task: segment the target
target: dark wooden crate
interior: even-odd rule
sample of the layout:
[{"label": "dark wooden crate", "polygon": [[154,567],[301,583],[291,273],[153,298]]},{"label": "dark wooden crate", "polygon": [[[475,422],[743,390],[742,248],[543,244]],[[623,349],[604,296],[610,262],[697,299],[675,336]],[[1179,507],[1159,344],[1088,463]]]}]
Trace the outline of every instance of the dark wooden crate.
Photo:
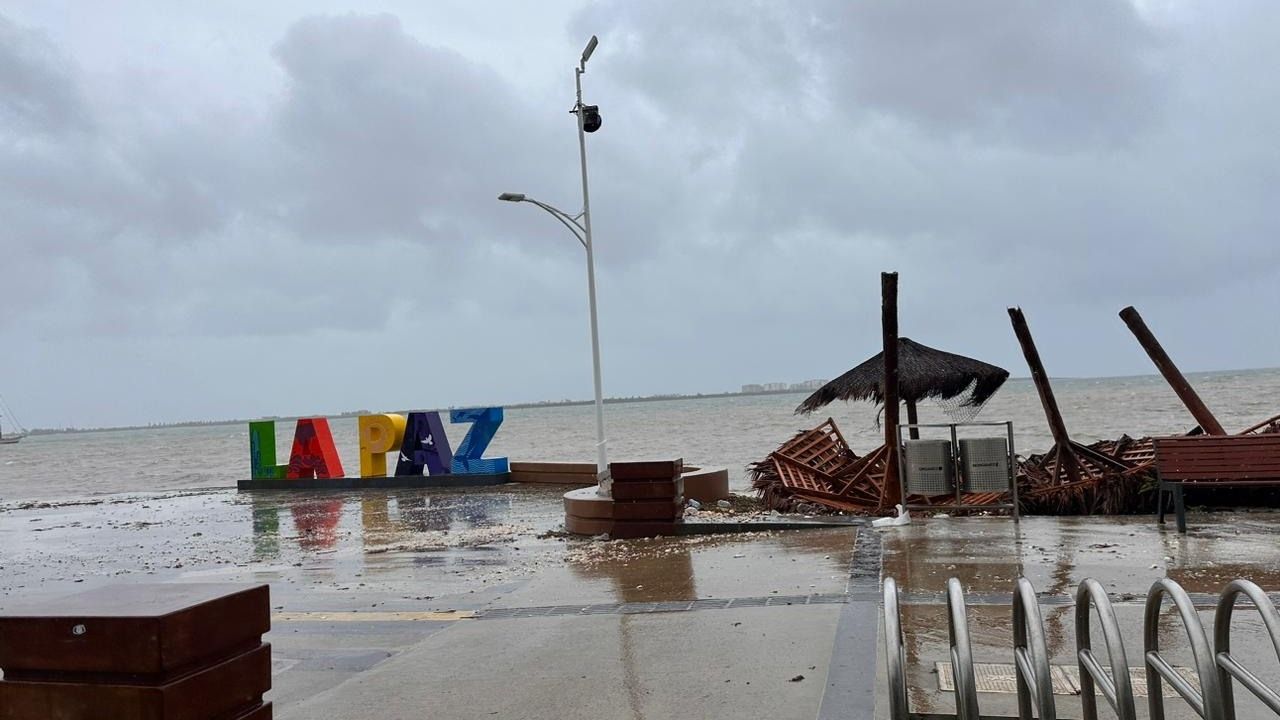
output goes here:
[{"label": "dark wooden crate", "polygon": [[268,702],[228,719],[229,720],[272,720],[273,714],[272,703]]},{"label": "dark wooden crate", "polygon": [[615,520],[609,536],[614,539],[621,539],[644,538],[658,536],[672,536],[676,534],[676,523],[671,521],[633,521]]},{"label": "dark wooden crate", "polygon": [[30,679],[47,674],[95,673],[152,684],[161,683],[197,667],[240,650],[255,647],[270,628],[270,602],[268,585],[220,584],[157,584],[110,586],[24,608],[14,607],[0,612],[0,667],[8,677],[14,675]]},{"label": "dark wooden crate", "polygon": [[611,496],[616,501],[675,499],[684,495],[683,479],[676,480],[614,483],[611,488]]},{"label": "dark wooden crate", "polygon": [[271,687],[271,653],[269,644],[261,644],[257,648],[161,685],[138,685],[72,681],[64,682],[0,681],[0,720],[104,720],[219,720],[244,717],[270,717],[252,713],[261,711],[262,697]]},{"label": "dark wooden crate", "polygon": [[674,460],[627,462],[615,462],[610,464],[610,475],[615,482],[622,482],[654,480],[669,480],[677,478],[682,474],[683,459]]},{"label": "dark wooden crate", "polygon": [[626,521],[637,520],[670,521],[680,518],[683,514],[683,503],[678,499],[660,499],[662,500],[618,502],[613,503],[612,512],[613,519]]}]

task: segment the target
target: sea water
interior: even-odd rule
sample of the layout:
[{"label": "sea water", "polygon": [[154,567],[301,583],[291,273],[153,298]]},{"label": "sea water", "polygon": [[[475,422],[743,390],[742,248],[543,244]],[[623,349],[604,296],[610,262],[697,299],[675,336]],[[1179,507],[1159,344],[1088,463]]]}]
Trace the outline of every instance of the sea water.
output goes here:
[{"label": "sea water", "polygon": [[[73,499],[106,494],[230,487],[250,474],[246,423],[35,435],[16,445],[0,446],[0,502]],[[793,414],[805,393],[615,403],[604,407],[610,459],[683,457],[688,464],[728,467],[733,490],[747,492],[746,466],[761,459],[796,432],[832,417],[855,452],[864,453],[883,443],[884,435],[873,404],[837,402],[808,417]],[[1072,439],[1084,443],[1121,436],[1167,435],[1185,432],[1196,423],[1160,376],[1136,377],[1053,380],[1053,387]],[[594,406],[577,405],[507,410],[506,419],[486,454],[521,461],[595,461]],[[1227,430],[1233,433],[1280,413],[1280,368],[1191,374],[1188,379]],[[1035,386],[1027,379],[1011,379],[983,409],[976,421],[1013,421],[1016,451],[1021,455],[1044,451],[1053,444]],[[359,474],[359,460],[355,418],[334,418],[330,426],[348,476]],[[287,458],[294,423],[281,420],[276,427],[279,462]],[[920,422],[947,422],[946,416],[928,401],[920,407]],[[447,426],[455,447],[468,426]]]}]

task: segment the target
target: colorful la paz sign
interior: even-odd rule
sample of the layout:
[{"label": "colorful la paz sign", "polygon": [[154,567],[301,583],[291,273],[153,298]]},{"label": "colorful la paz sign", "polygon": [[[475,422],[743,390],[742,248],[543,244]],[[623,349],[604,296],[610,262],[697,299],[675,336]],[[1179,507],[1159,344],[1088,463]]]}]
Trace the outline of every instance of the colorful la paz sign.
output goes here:
[{"label": "colorful la paz sign", "polygon": [[[403,477],[429,475],[492,475],[508,473],[508,458],[483,458],[484,453],[503,421],[503,409],[498,407],[450,410],[450,423],[472,423],[456,453],[452,451],[439,412],[413,412],[406,414],[378,414],[359,416],[357,422],[360,452],[360,478],[387,477],[387,453],[399,453],[394,476]],[[344,470],[326,418],[302,418],[297,421],[289,462],[280,466],[276,461],[275,420],[249,422],[251,475],[254,480],[285,479],[335,479],[344,477]]]}]

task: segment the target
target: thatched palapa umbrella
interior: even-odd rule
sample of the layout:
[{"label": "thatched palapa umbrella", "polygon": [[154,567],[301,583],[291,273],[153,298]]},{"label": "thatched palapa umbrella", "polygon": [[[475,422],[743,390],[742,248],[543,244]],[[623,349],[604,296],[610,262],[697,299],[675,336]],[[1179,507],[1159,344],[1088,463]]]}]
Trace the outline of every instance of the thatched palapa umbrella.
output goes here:
[{"label": "thatched palapa umbrella", "polygon": [[[979,408],[1002,386],[1010,373],[1002,368],[967,357],[938,350],[902,337],[898,341],[899,398],[907,405],[908,423],[918,423],[916,406],[921,400],[932,399],[960,407]],[[795,409],[797,414],[811,413],[836,400],[870,400],[878,404],[883,403],[884,396],[882,384],[885,368],[882,351],[817,390]],[[918,437],[918,432],[912,427],[911,437]]]}]

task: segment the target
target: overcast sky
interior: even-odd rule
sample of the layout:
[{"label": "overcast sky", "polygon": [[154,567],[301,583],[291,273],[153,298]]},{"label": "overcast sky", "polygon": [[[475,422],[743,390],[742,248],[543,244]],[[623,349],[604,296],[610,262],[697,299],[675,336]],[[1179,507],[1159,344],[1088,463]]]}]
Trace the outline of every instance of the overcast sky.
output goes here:
[{"label": "overcast sky", "polygon": [[497,202],[500,191],[521,191],[576,213],[581,203],[571,69],[588,37],[601,37],[584,82],[587,102],[601,106],[603,129],[588,138],[606,395],[724,391],[746,383],[833,377],[879,349],[879,272],[899,271],[902,334],[1027,374],[1004,308],[1021,304],[1052,376],[1106,376],[1151,372],[1151,365],[1115,313],[1133,303],[1185,371],[1280,366],[1280,80],[1280,4],[1269,2],[822,2],[442,2],[18,2],[0,7],[0,392],[28,426],[94,425],[591,397],[591,379],[584,252],[562,227],[532,206]]}]

